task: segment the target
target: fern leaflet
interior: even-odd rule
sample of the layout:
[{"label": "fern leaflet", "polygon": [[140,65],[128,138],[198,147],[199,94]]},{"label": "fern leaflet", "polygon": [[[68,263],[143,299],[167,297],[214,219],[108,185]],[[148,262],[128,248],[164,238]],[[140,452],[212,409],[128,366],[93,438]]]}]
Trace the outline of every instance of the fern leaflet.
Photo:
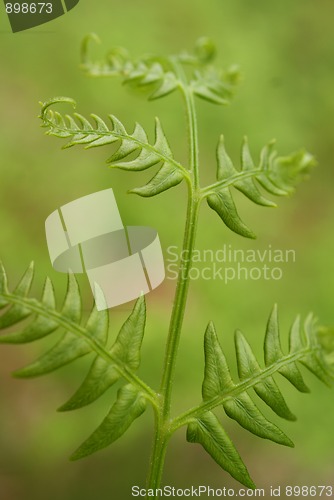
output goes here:
[{"label": "fern leaflet", "polygon": [[277,373],[282,375],[301,392],[309,392],[296,363],[301,363],[329,387],[334,380],[333,361],[333,330],[317,328],[313,316],[309,315],[302,329],[298,316],[290,329],[290,345],[288,355],[283,354],[281,347],[278,322],[277,307],[275,306],[268,321],[264,345],[265,368],[261,368],[248,342],[240,331],[236,331],[235,338],[239,383],[234,383],[226,359],[219,342],[213,323],[209,324],[205,334],[205,371],[202,389],[203,403],[198,407],[175,419],[175,428],[188,423],[187,439],[191,442],[200,443],[218,464],[239,481],[251,488],[252,482],[241,459],[217,418],[211,411],[215,408],[222,405],[227,416],[235,420],[243,427],[255,435],[290,447],[294,446],[291,440],[274,424],[263,415],[248,392],[252,390],[279,416],[289,420],[296,420],[289,409],[273,377]]},{"label": "fern leaflet", "polygon": [[306,177],[312,167],[316,164],[313,156],[303,150],[292,154],[286,157],[278,157],[277,152],[273,149],[274,141],[264,147],[261,153],[259,165],[255,166],[249,150],[247,138],[244,139],[241,156],[241,170],[236,169],[226,151],[223,136],[221,136],[217,150],[217,159],[218,163],[217,174],[217,182],[202,190],[211,209],[215,210],[226,225],[233,231],[245,237],[255,238],[254,234],[242,221],[238,213],[231,192],[231,187],[235,187],[256,204],[273,207],[277,206],[261,194],[254,181],[255,180],[268,192],[274,195],[283,196],[292,193],[297,183]]},{"label": "fern leaflet", "polygon": [[[91,115],[95,123],[95,128],[87,118],[77,113],[63,116],[59,112],[51,110],[50,106],[59,103],[70,103],[75,106],[75,101],[65,97],[56,97],[43,104],[40,117],[43,122],[42,126],[48,128],[46,134],[70,140],[63,148],[68,148],[82,143],[86,149],[108,145],[115,143],[119,145],[118,149],[108,158],[107,163],[111,167],[129,171],[143,171],[159,163],[160,167],[155,176],[144,187],[132,189],[130,192],[145,196],[153,196],[181,183],[184,178],[189,179],[188,171],[178,162],[174,158],[159,120],[156,118],[155,129],[155,141],[153,145],[149,143],[147,135],[143,128],[137,123],[132,134],[128,133],[122,123],[114,116],[110,115],[109,118],[112,124],[112,130],[98,115]],[[137,155],[134,159],[132,153]]]},{"label": "fern leaflet", "polygon": [[56,307],[54,290],[50,279],[46,280],[41,301],[28,297],[33,278],[33,265],[31,264],[13,292],[8,291],[6,272],[0,262],[0,308],[4,310],[0,316],[0,331],[20,324],[23,319],[31,318],[31,321],[19,332],[3,333],[0,337],[0,343],[16,344],[31,342],[51,334],[60,329],[65,331],[55,345],[35,362],[15,372],[13,376],[25,378],[40,376],[51,372],[88,354],[94,354],[94,359],[84,382],[68,402],[59,409],[63,411],[76,409],[93,402],[119,380],[124,379],[128,384],[121,387],[118,393],[116,401],[103,422],[73,458],[85,456],[113,442],[124,433],[131,424],[146,409],[146,400],[156,406],[156,394],[135,373],[140,364],[140,353],[145,327],[146,315],[145,300],[143,296],[138,299],[130,315],[124,324],[111,348],[107,347],[109,332],[109,318],[107,310],[99,311],[94,307],[86,322],[82,326],[81,295],[74,275],[69,275],[68,288],[63,306],[59,311]]}]

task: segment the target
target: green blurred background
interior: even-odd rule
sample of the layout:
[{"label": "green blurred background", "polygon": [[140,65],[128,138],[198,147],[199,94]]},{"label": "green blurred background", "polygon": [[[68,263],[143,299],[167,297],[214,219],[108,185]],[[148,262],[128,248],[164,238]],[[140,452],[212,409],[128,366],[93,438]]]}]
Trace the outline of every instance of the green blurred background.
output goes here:
[{"label": "green blurred background", "polygon": [[[276,137],[281,155],[304,146],[316,155],[319,165],[308,182],[301,186],[293,198],[278,200],[278,210],[260,208],[236,195],[240,213],[259,238],[251,242],[228,231],[215,214],[203,204],[197,246],[201,249],[221,249],[225,243],[241,249],[295,249],[297,262],[283,264],[283,278],[278,281],[235,280],[226,285],[220,281],[197,280],[192,283],[179,356],[173,410],[181,410],[199,401],[203,369],[203,335],[208,320],[214,320],[228,356],[234,366],[233,331],[238,327],[247,335],[259,357],[267,317],[274,302],[279,304],[284,345],[289,327],[296,313],[313,310],[323,323],[334,325],[333,303],[334,277],[332,259],[334,251],[333,155],[334,67],[333,2],[329,0],[283,0],[279,2],[235,0],[196,0],[142,1],[82,0],[74,10],[45,26],[13,35],[2,6],[0,26],[0,103],[1,115],[0,154],[0,253],[13,286],[32,259],[37,266],[34,292],[39,295],[46,273],[53,277],[60,302],[63,296],[67,279],[51,269],[45,241],[44,220],[54,209],[75,198],[113,186],[124,222],[130,225],[148,225],[158,229],[163,246],[181,245],[185,210],[185,186],[181,186],[149,200],[125,194],[129,188],[140,185],[151,175],[109,171],[104,162],[109,152],[104,148],[85,152],[79,147],[61,152],[62,141],[44,136],[38,120],[39,102],[59,94],[76,98],[81,114],[96,113],[103,117],[112,112],[130,128],[137,119],[153,135],[154,116],[159,115],[177,159],[186,160],[187,150],[184,115],[180,97],[176,94],[151,104],[128,91],[117,80],[84,78],[79,69],[79,48],[82,37],[92,31],[98,33],[105,45],[96,51],[123,44],[135,56],[148,52],[167,54],[192,48],[198,36],[209,35],[217,45],[220,65],[240,64],[244,80],[232,105],[225,109],[198,101],[202,179],[212,181],[215,169],[215,147],[220,133],[224,133],[230,154],[237,160],[243,135],[247,134],[255,158],[266,141]],[[152,412],[147,412],[117,444],[76,464],[68,462],[68,456],[98,425],[107,411],[116,389],[111,390],[96,404],[68,415],[54,412],[73,393],[87,372],[88,358],[48,376],[31,381],[13,380],[9,372],[31,361],[54,341],[47,339],[33,346],[0,347],[0,498],[7,500],[128,499],[132,484],[144,485],[152,433]],[[300,395],[283,380],[279,382],[294,413],[298,416],[298,423],[279,422],[269,409],[263,409],[296,443],[294,451],[256,438],[225,417],[224,421],[258,487],[331,484],[334,468],[334,394],[306,373],[312,395]],[[200,485],[240,487],[197,446],[186,444],[183,429],[171,440],[163,483],[180,487]],[[159,383],[167,327],[176,282],[167,279],[148,299],[148,322],[140,373],[155,388]],[[110,311],[114,336],[130,310],[131,304]],[[82,279],[86,311],[91,307],[91,294],[87,282]]]}]

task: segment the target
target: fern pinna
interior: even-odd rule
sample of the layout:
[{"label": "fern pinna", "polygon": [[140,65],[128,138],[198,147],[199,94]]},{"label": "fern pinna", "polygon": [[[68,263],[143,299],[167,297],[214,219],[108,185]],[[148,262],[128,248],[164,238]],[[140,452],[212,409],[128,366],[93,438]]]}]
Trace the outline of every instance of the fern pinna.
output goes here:
[{"label": "fern pinna", "polygon": [[[280,196],[289,195],[300,180],[304,179],[315,164],[314,157],[305,150],[279,157],[272,141],[262,149],[259,160],[254,161],[246,137],[242,143],[240,167],[236,167],[226,150],[224,136],[218,140],[216,181],[205,187],[200,186],[198,137],[195,98],[200,98],[217,105],[225,105],[231,100],[239,77],[236,68],[221,70],[213,65],[215,49],[211,41],[205,38],[199,39],[193,53],[184,52],[168,57],[147,56],[135,61],[124,49],[114,48],[104,60],[95,62],[88,55],[89,42],[98,38],[91,34],[82,44],[82,69],[87,75],[95,77],[120,76],[124,83],[145,92],[149,99],[158,99],[178,90],[183,97],[188,124],[189,160],[185,166],[175,159],[159,119],[155,123],[155,140],[150,142],[142,126],[137,123],[129,133],[119,119],[110,115],[107,121],[94,114],[87,118],[77,113],[63,115],[54,107],[60,105],[76,106],[74,99],[63,97],[52,98],[43,103],[40,117],[47,134],[66,140],[64,148],[82,144],[85,149],[96,147],[110,148],[107,161],[109,167],[129,171],[156,170],[147,184],[128,191],[143,197],[155,196],[186,181],[188,196],[185,233],[179,266],[179,273],[169,328],[160,388],[154,389],[137,376],[145,327],[146,312],[144,296],[139,298],[112,346],[109,340],[108,312],[94,309],[86,322],[82,323],[80,291],[73,275],[69,274],[68,289],[62,308],[57,308],[52,284],[47,278],[41,300],[28,298],[34,270],[31,265],[14,291],[9,291],[5,270],[1,266],[0,281],[0,330],[12,327],[13,331],[2,334],[0,342],[13,344],[35,341],[60,329],[64,332],[60,340],[45,354],[34,363],[16,372],[17,377],[32,377],[48,373],[85,355],[94,354],[94,360],[78,391],[59,409],[65,411],[77,409],[92,403],[117,381],[123,382],[107,415],[95,431],[72,455],[73,459],[81,458],[109,445],[121,436],[150,404],[154,408],[155,428],[147,485],[155,499],[161,482],[167,445],[174,432],[181,427],[187,427],[187,441],[201,445],[222,468],[247,487],[254,488],[254,484],[242,460],[214,410],[221,406],[227,415],[253,434],[287,446],[293,446],[291,440],[261,412],[250,393],[255,392],[278,416],[290,420],[294,419],[275,380],[277,373],[283,376],[300,392],[309,392],[297,365],[303,365],[329,386],[334,378],[334,335],[331,329],[319,327],[311,314],[302,324],[298,316],[290,329],[288,353],[282,353],[276,305],[268,320],[264,343],[264,367],[259,363],[246,339],[239,330],[235,334],[238,380],[233,379],[213,323],[209,322],[204,339],[205,364],[201,403],[176,417],[171,416],[171,397],[178,349],[186,306],[196,235],[199,209],[204,199],[229,229],[245,237],[254,238],[254,234],[240,217],[234,201],[232,187],[257,204],[270,207],[276,205],[262,193]],[[31,321],[20,330],[20,322],[30,317]]]},{"label": "fern pinna", "polygon": [[[63,306],[58,312],[51,280],[46,280],[41,301],[28,297],[33,278],[33,264],[28,268],[19,284],[12,293],[8,292],[6,273],[1,264],[0,277],[0,308],[9,306],[0,317],[0,330],[15,325],[26,318],[33,317],[32,321],[21,331],[2,335],[0,339],[1,343],[17,344],[30,342],[40,339],[61,329],[65,332],[57,343],[34,363],[14,373],[15,377],[26,378],[39,376],[53,371],[87,354],[95,354],[92,365],[82,385],[69,401],[61,407],[60,411],[73,410],[94,402],[110,387],[123,377],[127,383],[119,390],[117,399],[104,421],[91,437],[79,449],[72,458],[80,458],[108,445],[123,434],[135,419],[145,411],[147,398],[155,400],[155,393],[136,377],[135,372],[140,363],[140,350],[145,328],[146,311],[144,298],[140,297],[135,305],[131,314],[124,324],[111,348],[107,348],[109,329],[109,320],[108,311],[98,311],[94,308],[85,324],[81,326],[81,295],[74,275],[69,275],[68,288]],[[146,397],[142,396],[144,390]]]}]

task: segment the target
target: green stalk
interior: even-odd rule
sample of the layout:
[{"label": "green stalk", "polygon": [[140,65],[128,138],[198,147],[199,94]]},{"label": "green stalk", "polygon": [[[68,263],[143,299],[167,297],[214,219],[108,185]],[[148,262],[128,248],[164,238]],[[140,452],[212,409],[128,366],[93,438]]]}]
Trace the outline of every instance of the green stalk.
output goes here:
[{"label": "green stalk", "polygon": [[150,463],[150,469],[147,484],[147,488],[152,489],[158,488],[160,484],[164,463],[166,451],[166,446],[170,436],[170,413],[172,389],[178,349],[184,316],[189,285],[189,275],[192,265],[192,258],[197,227],[198,211],[201,200],[199,196],[195,195],[193,185],[189,184],[188,204],[186,224],[183,248],[179,271],[174,303],[172,312],[167,343],[160,393],[160,407],[156,414],[155,432],[153,448]]},{"label": "green stalk", "polygon": [[193,174],[187,183],[188,187],[188,198],[185,230],[177,283],[173,308],[170,323],[161,385],[160,390],[163,400],[163,416],[166,421],[169,417],[171,402],[171,397],[177,353],[182,327],[187,299],[189,284],[189,276],[192,265],[192,260],[196,234],[199,208],[201,201],[199,181],[198,142],[197,120],[193,94],[187,83],[185,74],[181,65],[177,60],[172,59],[175,71],[182,83],[180,88],[184,97],[188,126],[189,142],[190,172]]},{"label": "green stalk", "polygon": [[168,420],[170,413],[171,397],[176,361],[177,354],[184,316],[189,286],[189,275],[192,265],[193,252],[196,234],[200,198],[195,195],[192,186],[189,185],[187,214],[186,225],[182,253],[174,302],[170,323],[163,373],[160,391],[163,399],[163,417]]},{"label": "green stalk", "polygon": [[177,283],[168,336],[160,392],[160,406],[156,414],[154,441],[147,484],[148,489],[157,489],[160,485],[164,464],[167,444],[171,434],[171,424],[170,420],[171,398],[178,350],[184,317],[190,280],[189,276],[192,266],[193,253],[196,235],[199,208],[201,201],[199,182],[198,143],[197,122],[193,95],[186,82],[183,70],[177,62],[173,61],[176,70],[180,78],[185,83],[180,87],[184,97],[188,124],[190,153],[190,169],[191,175],[187,181],[188,189],[188,198],[185,230]]},{"label": "green stalk", "polygon": [[[162,416],[162,412],[158,409],[155,413],[155,431],[154,438],[149,467],[149,473],[147,479],[147,489],[152,489],[156,490],[160,486],[164,465],[166,453],[167,446],[169,438],[169,433],[165,431]],[[152,498],[147,495],[146,498]]]}]

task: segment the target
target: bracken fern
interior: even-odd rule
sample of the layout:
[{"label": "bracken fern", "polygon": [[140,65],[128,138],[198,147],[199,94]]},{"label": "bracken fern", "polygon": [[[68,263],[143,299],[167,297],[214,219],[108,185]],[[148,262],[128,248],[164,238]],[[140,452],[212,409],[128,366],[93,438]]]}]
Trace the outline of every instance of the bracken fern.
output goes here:
[{"label": "bracken fern", "polygon": [[[144,91],[149,99],[159,99],[179,89],[184,99],[188,119],[189,141],[189,164],[183,165],[175,159],[159,119],[155,123],[155,140],[151,143],[142,126],[136,123],[132,132],[127,131],[119,119],[111,115],[105,120],[95,114],[87,118],[77,113],[61,115],[53,106],[60,104],[77,105],[73,99],[58,96],[42,103],[41,120],[46,133],[66,140],[65,148],[82,144],[86,149],[112,145],[107,161],[108,167],[131,171],[138,171],[159,167],[146,185],[134,188],[129,192],[145,197],[154,196],[185,181],[188,189],[188,202],[184,241],[160,387],[156,391],[136,375],[140,362],[140,352],[145,329],[146,311],[144,296],[139,298],[112,346],[109,340],[108,312],[94,309],[86,322],[82,324],[80,291],[73,275],[69,275],[68,288],[63,306],[57,309],[52,283],[47,278],[41,300],[28,298],[34,270],[31,265],[14,291],[9,291],[4,267],[0,273],[0,308],[4,310],[0,318],[0,329],[17,326],[18,331],[2,334],[0,342],[14,344],[34,341],[62,329],[64,335],[49,351],[32,364],[14,373],[19,377],[32,377],[48,373],[85,355],[94,354],[94,359],[84,381],[73,396],[59,410],[64,411],[78,409],[97,400],[107,389],[120,380],[124,381],[108,414],[96,430],[72,455],[72,459],[81,458],[109,445],[121,436],[145,410],[148,403],[153,406],[155,417],[155,432],[147,486],[153,494],[160,484],[168,440],[178,428],[187,426],[187,440],[192,443],[199,443],[223,469],[249,488],[255,487],[242,460],[214,410],[221,406],[227,415],[255,435],[288,446],[294,445],[280,428],[263,414],[249,393],[254,391],[279,417],[295,421],[274,378],[278,374],[282,375],[300,392],[309,392],[297,364],[302,364],[324,383],[330,386],[334,376],[334,335],[331,329],[319,326],[311,314],[302,325],[299,316],[294,322],[289,333],[289,350],[286,355],[281,348],[277,310],[275,305],[268,320],[264,342],[264,366],[260,365],[246,339],[240,331],[235,332],[235,347],[239,380],[233,380],[213,323],[209,322],[204,339],[205,364],[201,403],[176,417],[171,417],[171,397],[177,353],[185,310],[200,205],[204,199],[230,230],[251,239],[255,235],[240,218],[233,199],[232,188],[236,188],[254,203],[265,206],[276,206],[259,190],[278,196],[289,195],[315,164],[314,157],[304,150],[281,157],[276,152],[273,141],[263,148],[257,163],[253,160],[246,137],[242,145],[240,168],[236,167],[226,151],[223,135],[218,141],[216,182],[204,187],[200,187],[197,123],[194,98],[198,97],[215,104],[226,105],[232,97],[239,77],[235,67],[223,71],[212,65],[216,50],[210,40],[203,38],[198,41],[194,52],[165,57],[145,56],[135,61],[123,48],[112,49],[103,61],[91,61],[88,52],[90,41],[99,41],[96,35],[89,35],[82,43],[82,69],[87,75],[97,77],[120,76],[125,84]],[[20,322],[30,317],[31,321],[20,331]]]}]

